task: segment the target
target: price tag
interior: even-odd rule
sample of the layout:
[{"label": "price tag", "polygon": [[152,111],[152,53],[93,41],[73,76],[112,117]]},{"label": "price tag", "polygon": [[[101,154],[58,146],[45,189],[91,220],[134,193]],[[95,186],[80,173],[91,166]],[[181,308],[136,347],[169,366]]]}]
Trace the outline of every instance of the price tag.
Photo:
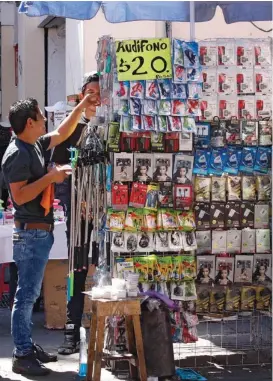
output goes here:
[{"label": "price tag", "polygon": [[166,38],[160,39],[148,39],[132,40],[116,41],[116,53],[117,65],[118,81],[147,80],[168,78],[172,78],[171,48],[170,39]]}]

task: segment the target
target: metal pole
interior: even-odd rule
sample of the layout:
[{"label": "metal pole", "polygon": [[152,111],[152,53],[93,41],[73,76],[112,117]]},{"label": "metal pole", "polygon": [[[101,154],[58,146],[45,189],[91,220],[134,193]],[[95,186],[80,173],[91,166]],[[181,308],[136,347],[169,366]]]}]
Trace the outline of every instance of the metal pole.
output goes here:
[{"label": "metal pole", "polygon": [[195,40],[195,6],[194,1],[190,1],[190,40],[193,41]]}]

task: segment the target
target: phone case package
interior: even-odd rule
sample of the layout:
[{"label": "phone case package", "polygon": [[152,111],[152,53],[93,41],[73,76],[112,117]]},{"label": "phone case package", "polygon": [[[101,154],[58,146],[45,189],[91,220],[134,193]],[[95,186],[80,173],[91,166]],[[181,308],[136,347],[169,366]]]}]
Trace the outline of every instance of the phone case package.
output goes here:
[{"label": "phone case package", "polygon": [[235,258],[235,267],[234,282],[237,283],[252,283],[253,262],[253,256],[249,255],[237,255]]},{"label": "phone case package", "polygon": [[197,272],[196,283],[199,284],[206,284],[210,286],[214,284],[215,272],[215,260],[214,256],[197,256],[196,260],[197,262]]},{"label": "phone case package", "polygon": [[228,257],[217,257],[216,260],[216,268],[215,285],[225,286],[229,286],[232,285],[234,276],[234,258]]}]

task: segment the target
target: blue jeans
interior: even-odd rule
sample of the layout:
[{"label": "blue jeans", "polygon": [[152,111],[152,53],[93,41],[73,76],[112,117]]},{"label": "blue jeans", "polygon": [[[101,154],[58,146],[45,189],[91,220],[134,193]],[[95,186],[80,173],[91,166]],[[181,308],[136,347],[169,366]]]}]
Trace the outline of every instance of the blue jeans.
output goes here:
[{"label": "blue jeans", "polygon": [[32,312],[35,301],[39,297],[45,269],[54,240],[53,233],[42,230],[22,230],[14,228],[13,233],[13,257],[18,269],[18,283],[12,311],[11,326],[15,347],[14,354],[19,357],[28,355],[32,351],[31,324]]}]

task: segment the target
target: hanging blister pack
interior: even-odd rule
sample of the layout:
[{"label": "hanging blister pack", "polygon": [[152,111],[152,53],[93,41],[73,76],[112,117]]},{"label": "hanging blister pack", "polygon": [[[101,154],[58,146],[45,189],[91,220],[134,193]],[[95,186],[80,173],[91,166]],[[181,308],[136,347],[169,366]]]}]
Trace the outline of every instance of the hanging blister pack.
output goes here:
[{"label": "hanging blister pack", "polygon": [[183,44],[182,46],[183,41],[174,38],[173,41],[173,64],[176,65],[184,66],[184,61],[183,48]]},{"label": "hanging blister pack", "polygon": [[253,96],[246,95],[242,95],[238,97],[237,102],[237,114],[240,120],[241,119],[250,119],[255,117],[255,97]]},{"label": "hanging blister pack", "polygon": [[130,98],[130,115],[135,115],[139,116],[141,115],[142,105],[141,100],[137,98]]},{"label": "hanging blister pack", "polygon": [[216,116],[218,114],[217,107],[218,107],[217,102],[217,97],[214,95],[201,99],[199,102],[200,102],[200,120],[204,120],[211,121],[215,115]]},{"label": "hanging blister pack", "polygon": [[113,96],[125,100],[129,98],[130,86],[130,82],[128,81],[115,81],[114,83]]},{"label": "hanging blister pack", "polygon": [[204,68],[202,72],[203,82],[203,94],[206,95],[211,95],[217,93],[217,73],[215,68]]},{"label": "hanging blister pack", "polygon": [[256,157],[254,168],[255,171],[262,173],[267,174],[269,170],[271,167],[271,159],[272,149],[268,147],[258,147]]},{"label": "hanging blister pack", "polygon": [[271,66],[272,62],[271,51],[271,43],[270,39],[267,41],[254,41],[254,44],[255,66],[264,67],[266,67]]},{"label": "hanging blister pack", "polygon": [[168,127],[169,131],[173,132],[182,131],[182,118],[181,118],[178,116],[170,116],[172,117],[168,117]]},{"label": "hanging blister pack", "polygon": [[182,127],[182,132],[183,133],[179,134],[179,151],[192,151],[193,147],[193,133],[189,132],[183,132],[183,124]]},{"label": "hanging blister pack", "polygon": [[158,86],[159,87],[160,99],[165,100],[171,99],[172,84],[170,79],[159,79],[161,80],[157,80]]},{"label": "hanging blister pack", "polygon": [[241,161],[242,151],[241,149],[231,148],[233,147],[228,147],[226,153],[226,159],[224,167],[224,172],[226,172],[229,174],[237,175],[239,171],[239,166]]},{"label": "hanging blister pack", "polygon": [[223,171],[224,164],[226,160],[226,151],[222,149],[213,149],[211,153],[210,158],[209,174],[218,175],[222,175]]},{"label": "hanging blister pack", "polygon": [[209,177],[197,177],[196,176],[194,185],[195,201],[198,202],[210,202],[211,182],[211,178]]},{"label": "hanging blister pack", "polygon": [[255,253],[256,236],[255,229],[251,229],[247,228],[242,230],[242,239],[241,252],[244,253]]},{"label": "hanging blister pack", "polygon": [[217,47],[216,42],[212,41],[213,42],[207,41],[203,41],[199,42],[199,50],[200,64],[203,66],[213,67],[217,66]]},{"label": "hanging blister pack", "polygon": [[210,254],[211,252],[211,243],[212,245],[211,238],[211,231],[196,231],[197,250],[197,254]]},{"label": "hanging blister pack", "polygon": [[271,74],[268,70],[256,69],[255,68],[254,76],[255,76],[254,80],[255,88],[255,92],[260,95],[270,95],[272,92],[272,78]]},{"label": "hanging blister pack", "polygon": [[131,126],[130,130],[135,131],[140,131],[142,128],[141,120],[141,116],[132,116],[131,121]]},{"label": "hanging blister pack", "polygon": [[196,203],[194,209],[195,213],[195,217],[196,225],[197,230],[201,230],[208,229],[211,227],[210,222],[210,205],[207,203]]},{"label": "hanging blister pack", "polygon": [[226,200],[226,177],[212,177],[211,180],[212,185],[211,192],[211,197],[212,201],[221,202],[225,202]]},{"label": "hanging blister pack", "polygon": [[210,152],[206,150],[201,150],[197,149],[195,152],[194,160],[194,164],[193,173],[196,174],[203,175],[207,175],[208,173],[209,164],[210,160]]},{"label": "hanging blister pack", "polygon": [[227,231],[212,230],[212,254],[225,254],[227,250]]},{"label": "hanging blister pack", "polygon": [[253,120],[242,120],[241,123],[241,137],[244,145],[247,146],[257,146],[258,140],[258,122]]},{"label": "hanging blister pack", "polygon": [[176,99],[171,101],[171,115],[176,116],[183,116],[187,115],[187,106],[185,101],[183,100]]},{"label": "hanging blister pack", "polygon": [[241,230],[230,230],[228,231],[227,232],[227,252],[233,254],[239,254],[241,251]]},{"label": "hanging blister pack", "polygon": [[246,42],[242,40],[243,41],[236,41],[236,46],[237,66],[248,67],[252,68],[254,65],[254,57],[253,46],[251,42]]},{"label": "hanging blister pack", "polygon": [[201,83],[203,82],[202,69],[200,68],[188,68],[187,71],[187,80],[190,82],[196,82]]},{"label": "hanging blister pack", "polygon": [[235,64],[234,43],[231,41],[225,42],[227,41],[220,41],[222,40],[218,41],[218,65],[221,66],[231,66],[235,65]]},{"label": "hanging blister pack", "polygon": [[256,118],[260,119],[263,118],[271,118],[272,114],[272,97],[270,96],[265,96],[259,95],[257,94],[255,98],[255,102]]},{"label": "hanging blister pack", "polygon": [[199,67],[198,48],[198,43],[196,42],[188,42],[182,41],[182,46],[184,58],[184,65],[182,65],[186,68],[190,68],[194,67],[197,68]]},{"label": "hanging blister pack", "polygon": [[220,148],[225,146],[226,140],[226,121],[222,120],[217,119],[219,118],[214,118],[211,123],[211,146],[214,148]]},{"label": "hanging blister pack", "polygon": [[194,144],[196,148],[209,148],[210,144],[210,124],[208,123],[197,123],[196,126],[196,132],[194,135]]},{"label": "hanging blister pack", "polygon": [[236,73],[234,69],[230,68],[231,69],[222,70],[218,69],[217,74],[218,93],[224,95],[232,95],[237,92],[236,91],[236,85],[235,87],[236,79]]},{"label": "hanging blister pack", "polygon": [[239,170],[242,172],[252,173],[254,169],[254,167],[256,156],[257,148],[244,147],[242,152],[241,163],[239,167]]},{"label": "hanging blister pack", "polygon": [[227,181],[227,189],[228,201],[236,201],[241,200],[241,177],[237,176],[228,176]]},{"label": "hanging blister pack", "polygon": [[126,116],[121,116],[120,125],[120,132],[126,132],[130,131],[132,127],[131,122],[131,118]]},{"label": "hanging blister pack", "polygon": [[272,121],[270,120],[266,121],[259,121],[258,123],[258,127],[259,145],[262,146],[271,146],[272,144]]},{"label": "hanging blister pack", "polygon": [[173,82],[177,84],[183,83],[182,84],[188,83],[187,82],[187,70],[182,66],[178,65],[174,65],[173,68]]},{"label": "hanging blister pack", "polygon": [[228,145],[236,146],[241,145],[241,138],[240,121],[237,119],[233,118],[231,119],[226,121],[226,141]]},{"label": "hanging blister pack", "polygon": [[253,70],[239,70],[241,71],[237,72],[236,78],[237,88],[237,94],[251,94],[255,92],[254,87],[254,83]]},{"label": "hanging blister pack", "polygon": [[155,131],[156,129],[156,118],[152,116],[148,116],[144,115],[146,116],[142,116],[142,125],[145,131]]},{"label": "hanging blister pack", "polygon": [[269,205],[267,204],[256,204],[255,207],[255,212],[254,225],[255,229],[260,229],[258,228],[265,229],[269,228]]},{"label": "hanging blister pack", "polygon": [[150,100],[145,99],[144,101],[143,99],[143,103],[142,112],[143,114],[149,116],[156,116],[157,114],[157,106],[156,101],[149,99]]},{"label": "hanging blister pack", "polygon": [[146,99],[157,100],[160,98],[160,94],[157,82],[156,80],[148,80],[146,81],[145,92],[145,97]]},{"label": "hanging blister pack", "polygon": [[131,98],[135,98],[144,99],[145,82],[143,81],[130,81],[130,96]]},{"label": "hanging blister pack", "polygon": [[255,204],[251,202],[245,202],[241,204],[241,227],[244,228],[248,228],[246,227],[253,228],[254,226],[254,208]]},{"label": "hanging blister pack", "polygon": [[238,113],[237,103],[237,99],[235,97],[231,96],[226,96],[220,95],[218,101],[218,114],[220,119],[223,119],[228,120],[232,118],[237,117]]},{"label": "hanging blister pack", "polygon": [[256,229],[256,253],[271,253],[271,233],[270,229]]},{"label": "hanging blister pack", "polygon": [[158,114],[158,115],[167,116],[171,115],[171,101],[167,100],[159,100],[158,102],[157,100]]},{"label": "hanging blister pack", "polygon": [[188,93],[187,85],[185,84],[179,84],[173,83],[172,86],[172,98],[175,99],[183,100],[187,99]]},{"label": "hanging blister pack", "polygon": [[242,199],[245,201],[256,201],[256,186],[255,177],[253,176],[242,176]]},{"label": "hanging blister pack", "polygon": [[167,132],[168,126],[167,121],[167,117],[165,116],[158,115],[157,120],[158,131],[163,133],[166,132]]},{"label": "hanging blister pack", "polygon": [[129,101],[127,100],[118,100],[116,103],[116,110],[118,114],[118,115],[123,116],[129,116]]},{"label": "hanging blister pack", "polygon": [[257,193],[258,197],[258,201],[267,201],[271,200],[271,187],[272,189],[271,182],[271,176],[269,175],[265,175],[263,176],[258,176],[256,177]]},{"label": "hanging blister pack", "polygon": [[188,98],[190,99],[197,100],[201,98],[202,96],[202,83],[189,82],[188,85]]}]

